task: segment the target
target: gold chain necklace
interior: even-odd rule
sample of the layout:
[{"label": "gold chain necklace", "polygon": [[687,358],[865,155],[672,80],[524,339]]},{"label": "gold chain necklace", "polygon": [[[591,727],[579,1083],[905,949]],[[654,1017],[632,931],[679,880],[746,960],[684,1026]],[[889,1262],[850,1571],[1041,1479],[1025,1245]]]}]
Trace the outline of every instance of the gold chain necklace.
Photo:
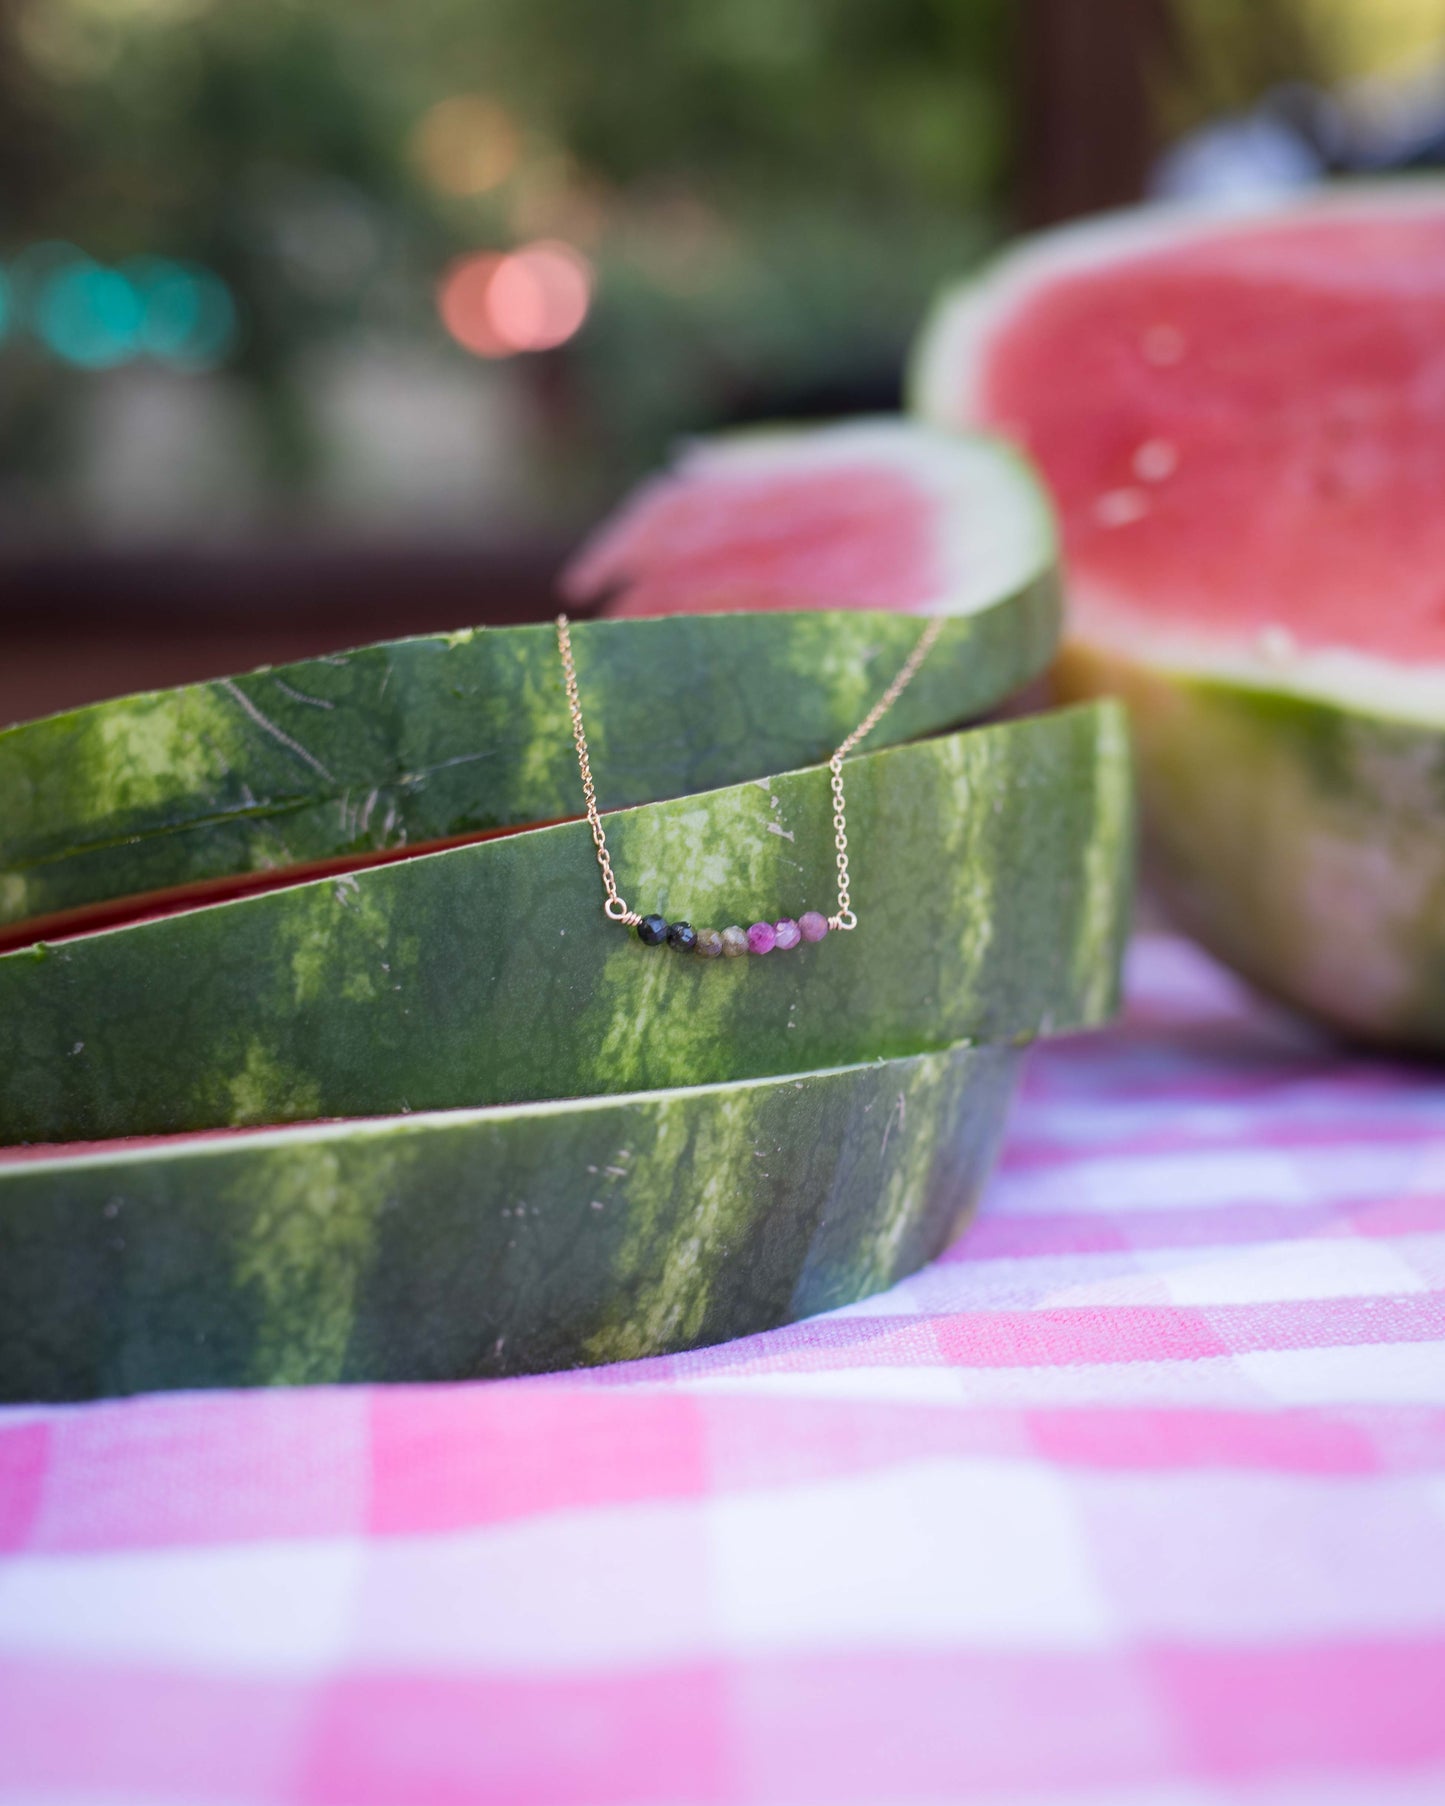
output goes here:
[{"label": "gold chain necklace", "polygon": [[773,922],[757,920],[746,931],[735,925],[722,930],[696,928],[684,921],[669,923],[659,914],[641,915],[630,909],[618,891],[596,799],[567,616],[561,614],[555,624],[587,815],[605,891],[604,913],[611,920],[635,929],[642,942],[653,947],[665,941],[677,950],[708,957],[762,954],[820,940],[831,930],[851,931],[859,920],[850,905],[848,845],[843,777],[843,759],[875,728],[911,682],[938,637],[947,617],[937,617],[927,626],[902,667],[869,712],[832,754],[828,764],[833,802],[837,876],[837,911],[827,918],[814,909]]}]

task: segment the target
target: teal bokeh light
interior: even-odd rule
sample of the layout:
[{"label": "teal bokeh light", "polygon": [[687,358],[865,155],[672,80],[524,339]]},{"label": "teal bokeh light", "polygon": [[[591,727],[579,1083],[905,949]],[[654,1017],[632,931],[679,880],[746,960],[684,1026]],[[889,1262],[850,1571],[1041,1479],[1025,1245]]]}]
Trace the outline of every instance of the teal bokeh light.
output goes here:
[{"label": "teal bokeh light", "polygon": [[15,309],[10,282],[3,272],[0,272],[0,343],[4,342],[10,331],[14,321]]},{"label": "teal bokeh light", "polygon": [[42,285],[35,310],[35,325],[41,339],[56,356],[81,368],[97,370],[112,368],[136,354],[144,312],[139,295],[123,274],[86,261],[73,264],[54,272]]},{"label": "teal bokeh light", "polygon": [[201,370],[212,368],[222,362],[236,344],[238,314],[225,282],[206,269],[163,258],[144,257],[131,259],[122,271],[142,300],[143,316],[138,338],[140,350],[157,360],[178,369]]},{"label": "teal bokeh light", "polygon": [[238,338],[238,311],[226,282],[208,269],[162,257],[138,256],[115,268],[103,267],[72,245],[49,243],[28,248],[13,260],[8,276],[0,271],[0,340],[23,319],[52,354],[74,367],[101,372],[136,358],[147,358],[177,370],[204,371],[221,364],[234,349]]}]

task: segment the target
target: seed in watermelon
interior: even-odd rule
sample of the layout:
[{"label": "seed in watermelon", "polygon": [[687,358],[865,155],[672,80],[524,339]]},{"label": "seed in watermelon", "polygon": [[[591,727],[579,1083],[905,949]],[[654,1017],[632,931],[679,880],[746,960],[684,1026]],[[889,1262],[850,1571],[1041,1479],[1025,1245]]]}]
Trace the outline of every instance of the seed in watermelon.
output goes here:
[{"label": "seed in watermelon", "polygon": [[1071,606],[1059,676],[1067,692],[1115,691],[1129,701],[1136,729],[1152,868],[1166,900],[1189,929],[1257,982],[1348,1031],[1393,1044],[1445,1048],[1445,242],[1445,188],[1427,184],[1337,191],[1278,211],[1237,216],[1151,210],[1039,237],[939,304],[917,349],[915,405],[936,423],[991,426],[1012,433],[1043,469],[1061,514]]},{"label": "seed in watermelon", "polygon": [[957,1048],[846,1068],[634,1096],[0,1155],[0,1400],[75,1399],[161,1388],[353,1381],[430,1381],[513,1374],[659,1354],[768,1329],[883,1288],[938,1254],[970,1215],[998,1144],[1021,1050]]},{"label": "seed in watermelon", "polygon": [[[1114,704],[1091,704],[885,750],[848,763],[852,898],[861,925],[802,952],[712,962],[646,946],[605,916],[588,824],[580,820],[0,956],[0,1142],[59,1141],[514,1102],[728,1080],[914,1053],[962,1040],[1000,1043],[1099,1022],[1112,1010],[1131,868],[1130,770],[1123,719]],[[622,893],[655,900],[665,920],[728,921],[743,907],[775,917],[800,904],[835,870],[828,770],[819,768],[614,814],[607,836]]]},{"label": "seed in watermelon", "polygon": [[[1037,675],[1053,653],[1058,619],[1053,521],[1038,481],[1009,448],[898,421],[863,423],[694,448],[678,477],[649,488],[574,570],[574,590],[606,588],[627,541],[626,565],[652,598],[675,610],[720,606],[717,584],[729,575],[729,607],[788,609],[752,618],[577,623],[573,630],[601,804],[610,809],[723,786],[821,760],[849,730],[906,658],[919,630],[902,608],[953,615],[925,669],[876,732],[873,746],[941,730],[990,711]],[[368,861],[579,814],[580,794],[553,628],[546,625],[415,638],[154,694],[125,697],[0,732],[0,946],[95,924],[98,911],[125,912]],[[678,542],[707,543],[708,595],[678,577]],[[669,532],[641,544],[625,523],[661,507]],[[871,487],[889,499],[887,508],[854,506]],[[834,497],[820,526],[818,494]]]}]

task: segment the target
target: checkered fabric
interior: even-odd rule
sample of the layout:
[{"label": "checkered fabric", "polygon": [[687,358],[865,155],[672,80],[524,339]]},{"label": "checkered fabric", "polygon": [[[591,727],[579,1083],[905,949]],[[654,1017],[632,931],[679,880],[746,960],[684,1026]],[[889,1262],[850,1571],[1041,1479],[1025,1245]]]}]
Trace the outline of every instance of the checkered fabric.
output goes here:
[{"label": "checkered fabric", "polygon": [[915,1806],[942,1801],[1092,1806],[1436,1806],[1445,1800],[1445,1094],[1439,1073],[1343,1054],[1255,1002],[1182,943],[1152,938],[1135,949],[1128,1020],[1114,1033],[1037,1052],[1006,1157],[975,1230],[945,1259],[882,1297],[787,1330],[695,1354],[551,1379],[497,1384],[193,1395],[0,1413],[0,1799],[29,1806],[624,1806]]}]

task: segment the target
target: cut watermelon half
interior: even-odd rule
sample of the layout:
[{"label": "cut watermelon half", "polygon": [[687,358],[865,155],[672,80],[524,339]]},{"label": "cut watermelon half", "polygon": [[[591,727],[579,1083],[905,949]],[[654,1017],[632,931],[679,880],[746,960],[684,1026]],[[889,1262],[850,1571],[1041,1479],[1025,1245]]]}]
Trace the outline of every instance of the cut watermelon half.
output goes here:
[{"label": "cut watermelon half", "polygon": [[1036,238],[939,302],[916,349],[914,406],[933,423],[994,427],[1015,439],[1040,465],[1060,512],[1070,604],[1060,681],[1071,691],[1117,690],[1132,703],[1155,873],[1167,900],[1201,938],[1263,984],[1355,1032],[1416,1045],[1445,1046],[1445,188],[1428,185],[1330,191],[1283,211],[1143,210]]}]

